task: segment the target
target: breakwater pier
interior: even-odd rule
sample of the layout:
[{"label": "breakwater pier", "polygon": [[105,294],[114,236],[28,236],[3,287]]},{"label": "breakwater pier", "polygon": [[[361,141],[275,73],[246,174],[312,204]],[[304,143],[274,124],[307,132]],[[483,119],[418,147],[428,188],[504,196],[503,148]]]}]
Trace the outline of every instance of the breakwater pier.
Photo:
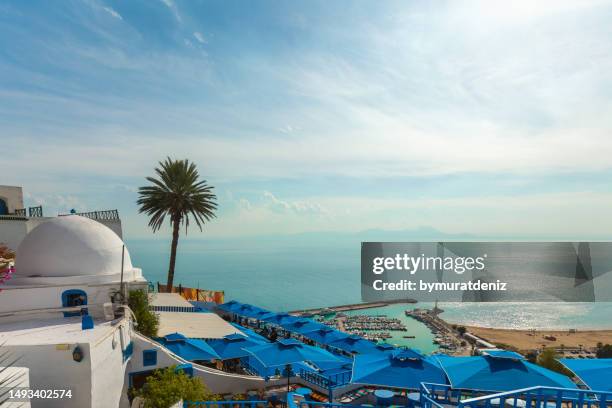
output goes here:
[{"label": "breakwater pier", "polygon": [[394,304],[410,304],[417,303],[417,301],[413,299],[398,299],[398,300],[358,303],[312,309],[296,310],[288,312],[293,315],[302,316],[324,315],[349,311],[354,310],[358,310],[382,307]]}]

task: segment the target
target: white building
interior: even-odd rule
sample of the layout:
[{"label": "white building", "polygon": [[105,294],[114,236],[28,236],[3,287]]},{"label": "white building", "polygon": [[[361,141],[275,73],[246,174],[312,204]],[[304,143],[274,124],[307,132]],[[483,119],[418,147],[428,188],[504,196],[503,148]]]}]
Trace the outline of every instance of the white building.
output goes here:
[{"label": "white building", "polygon": [[[18,359],[13,368],[28,374],[26,382],[32,390],[60,390],[66,395],[61,399],[33,399],[29,401],[32,407],[98,407],[102,408],[129,407],[127,392],[129,387],[143,381],[154,369],[183,364],[189,365],[192,374],[201,378],[211,391],[218,393],[239,393],[275,384],[275,380],[265,382],[262,377],[226,373],[185,361],[155,341],[135,332],[131,315],[121,304],[122,281],[125,291],[142,288],[146,290],[147,284],[140,269],[133,267],[129,253],[119,235],[101,223],[78,215],[68,215],[41,220],[22,238],[16,252],[15,273],[0,289],[0,348]],[[187,332],[197,329],[197,337],[216,338],[238,331],[216,315],[190,312],[186,302],[180,302],[180,313],[170,312],[177,306],[171,296],[155,296],[152,303],[159,306],[164,324],[174,330]],[[5,224],[0,224],[0,233],[10,237]]]},{"label": "white building", "polygon": [[[11,249],[15,251],[27,234],[40,224],[53,218],[43,215],[43,208],[40,206],[26,208],[24,203],[22,187],[14,186],[0,186],[0,244],[5,244]],[[78,214],[99,222],[105,225],[115,232],[122,239],[122,228],[121,221],[116,210],[108,210],[106,211],[96,211]]]},{"label": "white building", "polygon": [[[23,240],[17,250],[15,275],[2,287],[0,294],[0,346],[17,359],[16,366],[28,368],[29,374],[29,386],[36,390],[69,390],[71,395],[60,399],[31,399],[32,407],[112,407],[127,406],[126,379],[127,366],[133,351],[133,330],[131,317],[111,302],[120,290],[122,278],[126,288],[147,288],[147,283],[139,269],[132,266],[129,254],[118,235],[102,224],[84,217],[73,215],[49,219],[35,227]],[[87,309],[87,316],[81,316],[81,309]]]}]

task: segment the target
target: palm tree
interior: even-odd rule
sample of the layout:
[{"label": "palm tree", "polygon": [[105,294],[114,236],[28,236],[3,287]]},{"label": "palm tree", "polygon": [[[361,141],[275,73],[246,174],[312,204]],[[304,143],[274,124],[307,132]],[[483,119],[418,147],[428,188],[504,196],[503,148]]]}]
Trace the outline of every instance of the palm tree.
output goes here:
[{"label": "palm tree", "polygon": [[176,257],[180,227],[184,225],[186,233],[192,217],[201,232],[203,224],[215,217],[215,212],[217,208],[216,199],[212,186],[207,185],[206,180],[200,180],[196,165],[188,160],[174,160],[169,157],[154,170],[159,178],[145,177],[152,184],[139,188],[139,198],[137,202],[140,213],[146,213],[150,218],[149,225],[155,232],[159,230],[163,223],[166,216],[168,216],[172,227],[172,238],[170,258],[167,281],[167,291],[172,291],[173,285]]}]

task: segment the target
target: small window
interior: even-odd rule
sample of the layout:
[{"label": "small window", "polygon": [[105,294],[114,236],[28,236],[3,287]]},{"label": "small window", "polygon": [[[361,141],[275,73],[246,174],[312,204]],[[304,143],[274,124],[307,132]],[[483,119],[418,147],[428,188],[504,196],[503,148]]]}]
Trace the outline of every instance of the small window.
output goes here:
[{"label": "small window", "polygon": [[153,349],[149,349],[151,350],[143,350],[143,366],[153,366],[157,365],[157,350]]},{"label": "small window", "polygon": [[[71,307],[82,306],[87,305],[87,294],[83,290],[77,289],[71,289],[63,292],[61,296],[62,298],[62,307]],[[64,312],[64,317],[73,316],[78,316],[82,313],[77,311],[78,312]],[[86,315],[87,310],[83,308],[83,311]]]}]

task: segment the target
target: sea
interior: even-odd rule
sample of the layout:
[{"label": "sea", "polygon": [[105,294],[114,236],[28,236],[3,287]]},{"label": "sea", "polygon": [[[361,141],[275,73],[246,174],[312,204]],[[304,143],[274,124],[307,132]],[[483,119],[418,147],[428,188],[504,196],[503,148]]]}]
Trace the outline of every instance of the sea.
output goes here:
[{"label": "sea", "polygon": [[[174,284],[212,290],[224,290],[226,300],[232,299],[253,304],[274,311],[286,311],[356,303],[360,302],[360,241],[302,236],[298,239],[258,238],[204,240],[184,239],[180,240]],[[612,329],[612,303],[505,303],[442,303],[438,306],[444,310],[442,318],[453,323],[488,327],[526,329]],[[169,256],[169,242],[165,240],[126,240],[134,266],[142,268],[148,281],[165,283]],[[432,342],[433,336],[424,325],[405,316],[405,310],[415,307],[431,307],[431,304],[420,303],[415,305],[398,304],[358,312],[364,314],[380,314],[400,318],[408,327],[408,333],[398,332],[390,342],[420,349],[424,352],[432,352],[436,347]],[[403,335],[415,335],[415,339],[404,339]]]}]

